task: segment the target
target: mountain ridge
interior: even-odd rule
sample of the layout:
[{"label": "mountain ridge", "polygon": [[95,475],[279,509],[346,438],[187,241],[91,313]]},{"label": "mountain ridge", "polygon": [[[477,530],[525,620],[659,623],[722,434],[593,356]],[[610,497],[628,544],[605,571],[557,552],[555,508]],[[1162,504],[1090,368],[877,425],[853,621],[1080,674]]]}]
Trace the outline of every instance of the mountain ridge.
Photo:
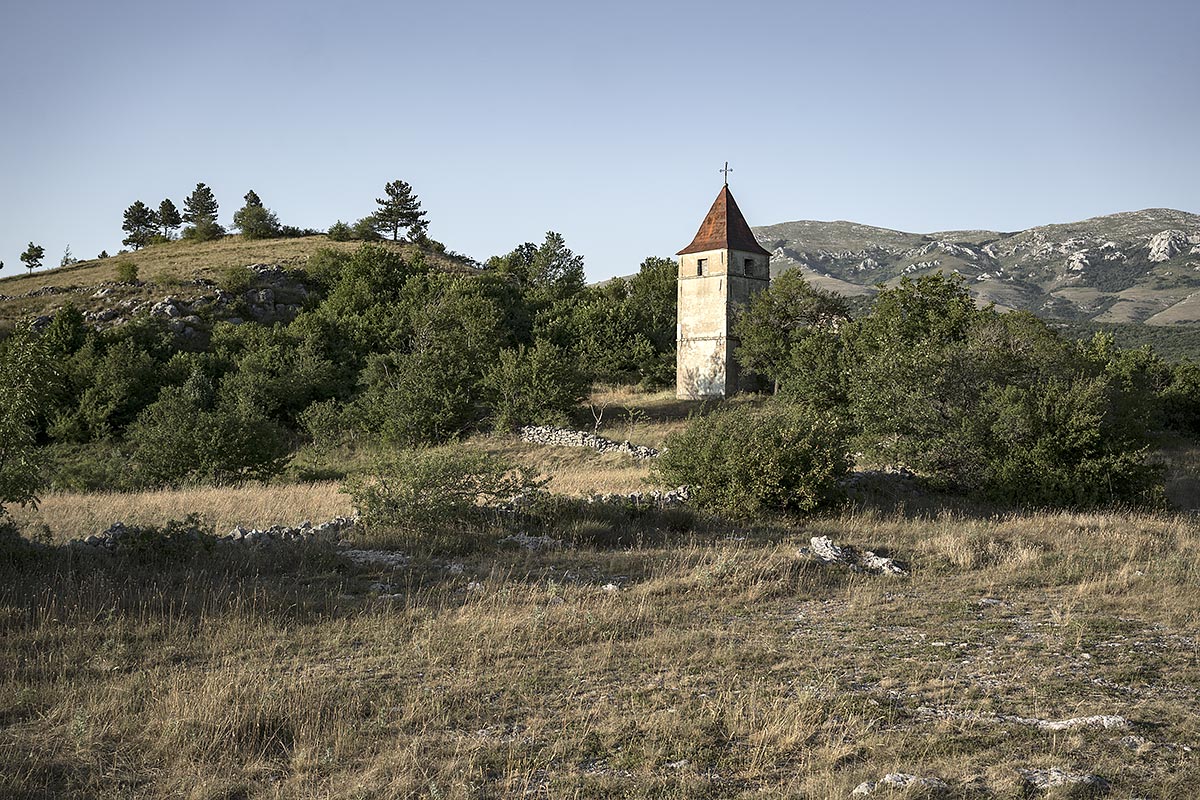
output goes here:
[{"label": "mountain ridge", "polygon": [[991,302],[1002,308],[1027,310],[1060,321],[1133,322],[1161,325],[1200,323],[1200,215],[1171,208],[1146,208],[1014,231],[957,230],[914,233],[849,221],[796,220],[753,228],[758,239],[772,254],[772,275],[798,268],[813,284],[852,296],[875,294],[877,284],[893,285],[901,279],[940,271],[961,274],[980,303]]}]

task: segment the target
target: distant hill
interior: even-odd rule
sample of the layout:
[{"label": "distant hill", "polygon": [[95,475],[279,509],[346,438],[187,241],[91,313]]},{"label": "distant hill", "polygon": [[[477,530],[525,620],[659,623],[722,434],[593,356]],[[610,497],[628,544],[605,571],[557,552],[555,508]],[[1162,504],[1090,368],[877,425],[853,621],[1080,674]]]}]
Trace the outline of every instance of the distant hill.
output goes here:
[{"label": "distant hill", "polygon": [[1169,209],[1148,209],[1093,218],[1079,222],[1041,226],[1018,232],[974,231],[947,231],[924,234],[910,233],[847,222],[798,221],[753,228],[759,241],[772,252],[772,274],[799,268],[813,284],[851,296],[874,294],[876,284],[893,284],[901,278],[945,270],[963,275],[980,302],[993,302],[1003,308],[1029,310],[1045,318],[1067,322],[1138,323],[1159,326],[1200,323],[1200,215]]}]

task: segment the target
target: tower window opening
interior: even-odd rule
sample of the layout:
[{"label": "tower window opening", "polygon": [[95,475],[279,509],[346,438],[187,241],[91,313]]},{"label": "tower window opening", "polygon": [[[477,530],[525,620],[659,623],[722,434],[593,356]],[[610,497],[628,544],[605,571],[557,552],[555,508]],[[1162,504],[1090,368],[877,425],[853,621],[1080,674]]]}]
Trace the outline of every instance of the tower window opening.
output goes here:
[{"label": "tower window opening", "polygon": [[744,259],[743,267],[744,265],[744,274],[750,275],[754,271],[755,261],[751,258]]},{"label": "tower window opening", "polygon": [[696,272],[697,276],[703,276],[705,267],[707,259],[697,259],[697,265]]}]

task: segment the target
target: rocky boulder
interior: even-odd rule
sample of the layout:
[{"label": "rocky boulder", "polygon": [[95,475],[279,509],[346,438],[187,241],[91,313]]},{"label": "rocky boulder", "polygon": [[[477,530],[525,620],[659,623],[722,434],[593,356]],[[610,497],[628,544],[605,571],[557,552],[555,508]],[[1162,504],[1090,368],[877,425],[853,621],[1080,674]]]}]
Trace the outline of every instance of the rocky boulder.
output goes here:
[{"label": "rocky boulder", "polygon": [[1148,260],[1152,262],[1163,262],[1187,251],[1190,243],[1187,234],[1180,230],[1166,230],[1152,236],[1148,243],[1149,256]]}]

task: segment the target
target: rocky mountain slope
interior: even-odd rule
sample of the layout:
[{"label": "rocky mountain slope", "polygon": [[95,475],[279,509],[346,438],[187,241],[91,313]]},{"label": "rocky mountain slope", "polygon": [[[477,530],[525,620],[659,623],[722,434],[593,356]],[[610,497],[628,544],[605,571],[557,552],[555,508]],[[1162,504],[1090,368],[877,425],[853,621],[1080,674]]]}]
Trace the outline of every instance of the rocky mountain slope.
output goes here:
[{"label": "rocky mountain slope", "polygon": [[964,275],[980,302],[993,302],[1004,308],[1029,310],[1047,318],[1072,321],[1141,322],[1153,325],[1200,323],[1200,215],[1169,209],[1149,209],[1103,216],[1072,223],[1041,226],[1018,232],[956,231],[915,234],[846,222],[796,221],[754,228],[758,240],[772,252],[772,274],[798,268],[816,285],[852,296],[873,293],[875,284],[893,284],[904,276],[917,276],[941,270]]}]

